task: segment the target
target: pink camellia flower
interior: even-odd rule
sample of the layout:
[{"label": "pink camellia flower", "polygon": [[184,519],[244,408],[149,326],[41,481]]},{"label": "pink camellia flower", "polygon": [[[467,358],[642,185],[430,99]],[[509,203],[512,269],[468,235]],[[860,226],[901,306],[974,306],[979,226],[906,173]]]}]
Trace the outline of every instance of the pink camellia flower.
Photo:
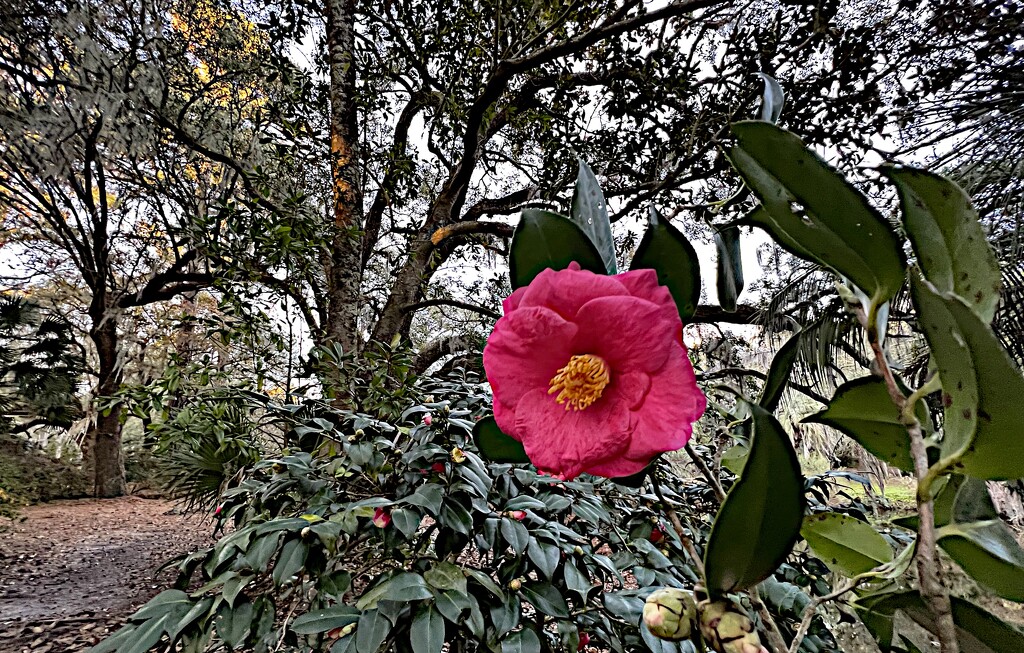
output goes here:
[{"label": "pink camellia flower", "polygon": [[445,463],[438,462],[433,464],[431,468],[433,472],[439,473],[443,473],[446,471],[446,467]]},{"label": "pink camellia flower", "polygon": [[608,277],[581,270],[575,263],[563,271],[544,270],[527,286],[516,290],[503,302],[504,316],[497,322],[483,352],[484,367],[494,395],[494,418],[502,431],[522,442],[529,458],[538,469],[568,481],[583,472],[608,477],[626,476],[640,472],[656,454],[683,448],[692,434],[692,425],[705,411],[706,399],[698,387],[682,338],[682,323],[668,289],[659,285],[654,270],[636,270]]},{"label": "pink camellia flower", "polygon": [[579,641],[577,650],[580,651],[589,644],[590,638],[589,634],[585,632],[579,633]]},{"label": "pink camellia flower", "polygon": [[422,423],[428,427],[432,425],[432,416],[430,413],[426,413],[423,417],[422,419]]},{"label": "pink camellia flower", "polygon": [[381,508],[376,508],[371,522],[378,528],[386,528],[390,523],[392,518],[388,512]]}]

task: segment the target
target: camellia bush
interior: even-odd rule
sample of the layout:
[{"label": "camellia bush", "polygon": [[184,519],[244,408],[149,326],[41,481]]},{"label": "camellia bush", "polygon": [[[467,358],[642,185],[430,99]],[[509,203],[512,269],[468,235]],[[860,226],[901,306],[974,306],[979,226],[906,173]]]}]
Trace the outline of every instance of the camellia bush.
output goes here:
[{"label": "camellia bush", "polygon": [[[391,424],[362,415],[303,406],[275,407],[298,436],[318,435],[318,447],[261,461],[224,498],[217,517],[233,529],[215,546],[179,561],[180,581],[134,614],[128,625],[92,651],[219,650],[442,651],[540,652],[584,649],[750,653],[836,650],[817,613],[833,601],[858,615],[883,651],[1024,652],[1024,633],[950,590],[943,578],[939,550],[992,594],[1024,602],[1024,552],[992,506],[985,481],[1024,478],[1024,379],[989,327],[999,298],[999,270],[970,201],[955,184],[923,170],[894,166],[882,169],[901,198],[900,224],[889,223],[854,186],[791,134],[766,120],[734,124],[729,157],[758,205],[741,222],[724,226],[718,237],[720,294],[727,304],[742,282],[737,226],[764,228],[783,248],[834,273],[846,310],[856,316],[873,357],[863,376],[843,385],[811,421],[830,425],[917,480],[917,512],[885,537],[856,511],[834,510],[814,479],[803,478],[790,437],[773,415],[794,364],[798,334],[778,351],[758,397],[737,396],[733,406],[718,406],[741,448],[729,461],[738,474],[715,474],[689,439],[706,405],[680,336],[700,297],[699,264],[690,243],[654,211],[628,271],[618,272],[605,202],[595,177],[582,162],[570,215],[524,209],[510,248],[511,294],[482,354],[493,397],[464,383],[444,387]],[[911,326],[931,358],[927,378],[916,388],[900,378],[886,348],[890,301],[907,285],[913,304]],[[683,448],[704,476],[698,485],[685,484],[661,454]],[[933,420],[926,400],[939,395],[942,419]]]}]

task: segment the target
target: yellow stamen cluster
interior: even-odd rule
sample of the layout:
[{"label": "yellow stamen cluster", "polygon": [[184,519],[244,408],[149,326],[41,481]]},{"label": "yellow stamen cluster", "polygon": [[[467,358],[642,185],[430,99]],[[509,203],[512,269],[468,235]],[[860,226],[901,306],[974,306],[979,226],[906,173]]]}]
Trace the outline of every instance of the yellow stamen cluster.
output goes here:
[{"label": "yellow stamen cluster", "polygon": [[560,404],[565,404],[566,409],[583,410],[599,399],[610,380],[609,368],[601,357],[591,354],[573,355],[567,365],[560,369],[550,382],[549,395],[557,392],[556,401]]}]

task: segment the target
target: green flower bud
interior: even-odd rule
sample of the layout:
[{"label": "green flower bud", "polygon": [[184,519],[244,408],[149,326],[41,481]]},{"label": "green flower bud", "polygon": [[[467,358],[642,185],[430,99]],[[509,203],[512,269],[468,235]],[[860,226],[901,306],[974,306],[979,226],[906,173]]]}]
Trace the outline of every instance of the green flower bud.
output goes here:
[{"label": "green flower bud", "polygon": [[762,646],[753,622],[739,606],[728,600],[713,601],[708,600],[701,602],[698,606],[700,630],[706,644],[716,653],[767,653],[767,649]]},{"label": "green flower bud", "polygon": [[681,641],[689,638],[694,630],[694,625],[697,615],[696,605],[692,592],[675,588],[663,588],[652,593],[648,598],[643,609],[643,619],[649,631],[658,638],[670,641]]},{"label": "green flower bud", "polygon": [[517,578],[509,582],[509,588],[514,591],[518,591],[522,586],[522,581]]}]

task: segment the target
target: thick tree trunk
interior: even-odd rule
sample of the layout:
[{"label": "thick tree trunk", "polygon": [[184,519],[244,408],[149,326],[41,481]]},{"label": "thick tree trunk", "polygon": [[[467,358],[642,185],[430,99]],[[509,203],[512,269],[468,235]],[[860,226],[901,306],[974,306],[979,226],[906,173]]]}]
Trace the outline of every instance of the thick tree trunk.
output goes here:
[{"label": "thick tree trunk", "polygon": [[[87,476],[91,481],[93,494],[98,497],[115,497],[125,494],[125,474],[121,446],[121,417],[122,407],[119,403],[97,412],[95,420],[86,433],[83,449],[84,466]],[[99,367],[98,378],[95,394],[96,399],[114,397],[121,383],[121,372],[118,365],[118,350],[119,346],[116,321],[107,314],[93,316],[94,324],[90,334],[97,351]]]},{"label": "thick tree trunk", "polygon": [[360,165],[356,93],[355,34],[356,0],[325,0],[326,32],[331,91],[330,142],[333,201],[331,220],[333,232],[328,263],[327,322],[323,327],[326,342],[340,344],[345,352],[357,353],[360,348],[358,321],[361,302],[361,251],[362,191],[359,170]]}]

